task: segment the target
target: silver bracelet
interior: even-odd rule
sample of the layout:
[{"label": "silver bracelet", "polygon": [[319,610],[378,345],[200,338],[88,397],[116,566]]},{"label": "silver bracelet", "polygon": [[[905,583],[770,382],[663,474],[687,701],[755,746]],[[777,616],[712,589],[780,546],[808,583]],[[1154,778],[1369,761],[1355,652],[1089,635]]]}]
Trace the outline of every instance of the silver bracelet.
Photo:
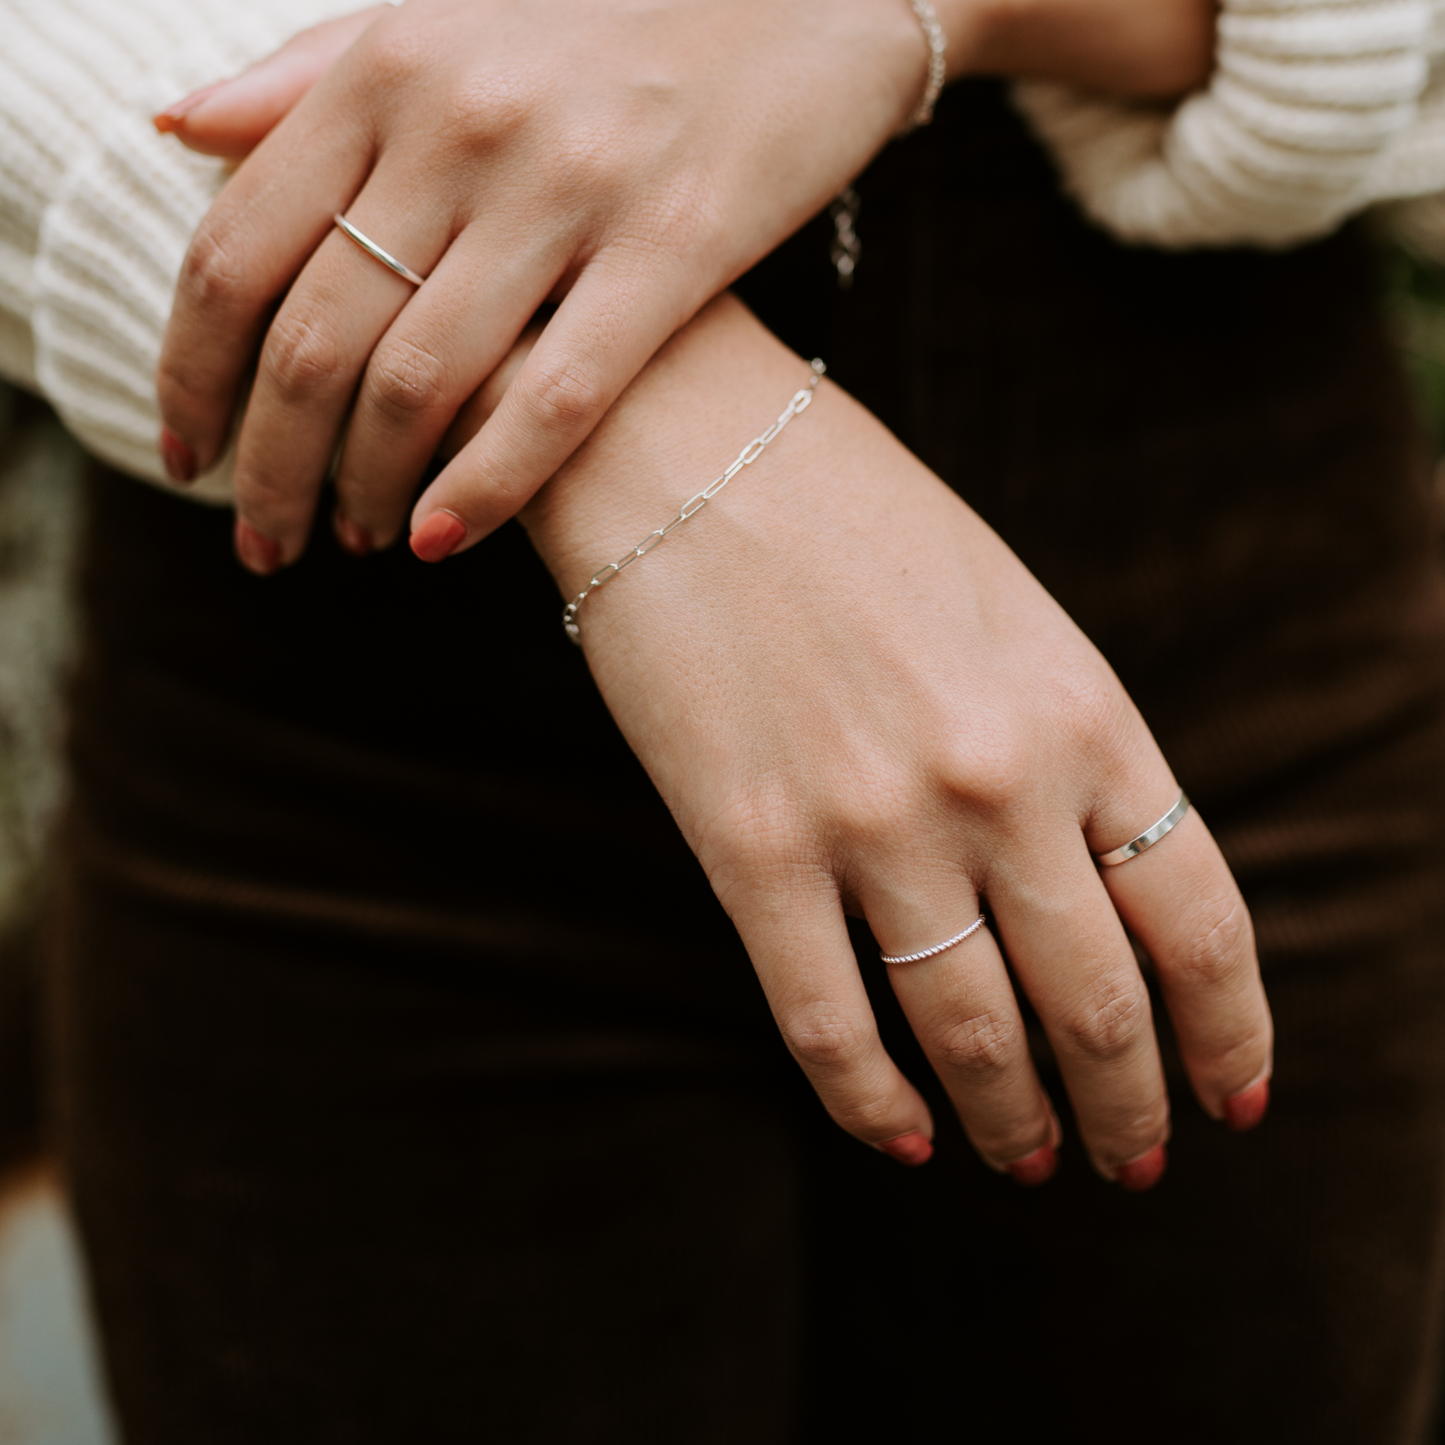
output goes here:
[{"label": "silver bracelet", "polygon": [[648,534],[639,544],[617,561],[608,564],[593,575],[579,593],[565,606],[562,616],[564,630],[575,645],[581,646],[581,634],[578,613],[583,603],[590,594],[610,582],[624,569],[659,545],[674,530],[700,511],[710,501],[745,467],[752,464],[795,416],[806,410],[826,369],[823,360],[816,358],[811,363],[812,374],[807,385],[794,394],[787,407],[771,427],[749,442],[732,464],[708,486],[684,503],[675,517],[663,527]]},{"label": "silver bracelet", "polygon": [[923,30],[929,52],[927,79],[923,95],[900,134],[904,135],[931,122],[935,106],[944,87],[946,66],[945,61],[947,37],[929,0],[910,0],[914,12]]}]

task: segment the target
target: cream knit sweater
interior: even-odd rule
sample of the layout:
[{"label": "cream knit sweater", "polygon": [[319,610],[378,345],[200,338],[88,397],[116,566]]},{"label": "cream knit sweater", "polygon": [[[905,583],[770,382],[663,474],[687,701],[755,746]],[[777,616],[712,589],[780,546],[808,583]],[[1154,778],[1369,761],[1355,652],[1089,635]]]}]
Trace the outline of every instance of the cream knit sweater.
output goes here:
[{"label": "cream knit sweater", "polygon": [[[150,115],[202,84],[236,73],[312,23],[361,7],[362,0],[0,0],[0,375],[46,395],[75,434],[97,455],[136,476],[161,483],[153,375],[176,276],[190,235],[226,178],[223,164],[191,155],[152,129]],[[1209,89],[1172,110],[1124,104],[1039,82],[1016,87],[1017,103],[1059,159],[1066,185],[1092,217],[1126,240],[1171,247],[1232,244],[1284,246],[1326,233],[1351,214],[1387,200],[1416,244],[1445,253],[1445,93],[1445,0],[1224,0],[1217,73]],[[214,502],[228,499],[226,463],[187,493]]]}]

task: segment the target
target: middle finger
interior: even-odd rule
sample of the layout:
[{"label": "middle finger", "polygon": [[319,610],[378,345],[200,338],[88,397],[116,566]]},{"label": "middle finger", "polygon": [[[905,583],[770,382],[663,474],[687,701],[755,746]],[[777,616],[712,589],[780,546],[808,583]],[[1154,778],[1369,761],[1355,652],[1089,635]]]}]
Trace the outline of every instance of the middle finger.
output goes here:
[{"label": "middle finger", "polygon": [[1121,922],[1099,878],[1081,833],[1066,826],[1051,846],[1034,854],[1018,869],[996,868],[988,883],[989,897],[1007,953],[1048,1035],[1067,1088],[1085,1145],[1099,1173],[1130,1188],[1147,1188],[1162,1174],[1169,1126],[1169,1106],[1147,988]]}]

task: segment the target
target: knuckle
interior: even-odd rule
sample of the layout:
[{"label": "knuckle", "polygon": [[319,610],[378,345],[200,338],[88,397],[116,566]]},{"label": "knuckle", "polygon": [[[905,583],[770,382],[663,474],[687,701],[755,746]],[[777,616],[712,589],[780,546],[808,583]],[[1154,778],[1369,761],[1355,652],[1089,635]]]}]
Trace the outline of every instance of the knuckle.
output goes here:
[{"label": "knuckle", "polygon": [[1060,1021],[1063,1034],[1074,1051],[1092,1062],[1111,1063],[1126,1055],[1136,1044],[1142,1032],[1151,1027],[1151,1016],[1147,997],[1140,979],[1121,974],[1110,974],[1099,981]]},{"label": "knuckle", "polygon": [[293,404],[306,403],[328,392],[335,384],[342,370],[342,360],[333,332],[317,318],[296,312],[282,313],[272,325],[263,349],[262,370],[283,401]]},{"label": "knuckle", "polygon": [[449,366],[438,355],[412,342],[397,342],[377,350],[368,373],[367,400],[375,408],[392,419],[403,420],[429,416],[446,408],[451,392],[451,375]]},{"label": "knuckle", "polygon": [[795,881],[806,859],[795,806],[784,791],[766,786],[739,793],[713,814],[698,833],[697,851],[704,862],[716,892],[725,903],[735,890],[786,887]]},{"label": "knuckle", "polygon": [[595,364],[578,357],[569,357],[540,368],[532,377],[524,395],[534,418],[546,428],[569,432],[591,424],[601,413],[605,406],[600,376]]},{"label": "knuckle", "polygon": [[948,792],[972,811],[993,818],[1004,817],[1019,808],[1029,787],[1030,767],[1021,750],[1001,738],[977,746],[957,745],[941,759],[941,773],[944,786]]},{"label": "knuckle", "polygon": [[852,766],[847,769],[848,785],[834,801],[835,824],[841,834],[855,844],[863,846],[885,844],[916,829],[918,818],[923,815],[907,779],[876,768]]},{"label": "knuckle", "polygon": [[1005,1015],[990,1012],[961,1021],[944,1031],[935,1042],[934,1051],[939,1064],[950,1070],[978,1079],[994,1078],[1004,1073],[1019,1056],[1022,1048],[1022,1034],[1018,1021]]},{"label": "knuckle", "polygon": [[1172,961],[1171,971],[1178,981],[1191,988],[1210,991],[1230,982],[1242,958],[1252,945],[1253,935],[1251,920],[1243,901],[1237,896],[1212,908],[1205,916],[1214,920],[1192,933],[1181,951]]},{"label": "knuckle", "polygon": [[400,94],[416,83],[426,84],[435,75],[436,49],[421,33],[403,26],[377,25],[364,34],[358,49],[364,53],[368,85],[381,94]]},{"label": "knuckle", "polygon": [[235,478],[235,488],[238,510],[262,530],[272,534],[283,532],[294,526],[304,524],[312,503],[312,494],[309,488],[273,474],[269,468],[263,470],[238,465]]},{"label": "knuckle", "polygon": [[845,1011],[813,1009],[794,1014],[783,1021],[781,1028],[784,1039],[791,1053],[810,1074],[829,1075],[845,1072],[854,1067],[870,1046],[872,1030],[859,1016]]},{"label": "knuckle", "polygon": [[232,310],[246,293],[246,271],[224,225],[211,215],[201,223],[194,235],[183,262],[178,284],[179,293],[193,308],[210,313]]},{"label": "knuckle", "polygon": [[524,71],[506,72],[490,71],[460,79],[446,96],[437,130],[437,139],[456,158],[482,159],[523,129],[537,112],[533,86]]}]

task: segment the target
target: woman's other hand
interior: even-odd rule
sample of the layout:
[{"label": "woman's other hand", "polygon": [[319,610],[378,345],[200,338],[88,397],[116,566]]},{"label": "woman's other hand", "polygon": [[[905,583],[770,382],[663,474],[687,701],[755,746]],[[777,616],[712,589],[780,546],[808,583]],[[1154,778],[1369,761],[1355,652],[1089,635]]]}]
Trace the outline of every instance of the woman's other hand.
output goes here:
[{"label": "woman's other hand", "polygon": [[[1050,1173],[1059,1127],[1032,1063],[1004,956],[1044,1024],[1094,1167],[1129,1187],[1148,1187],[1163,1169],[1169,1110],[1148,997],[1128,934],[1152,957],[1193,1089],[1206,1111],[1238,1128],[1257,1123],[1267,1098],[1272,1036],[1246,907],[1203,821],[1192,811],[1157,846],[1119,866],[1098,869],[1092,856],[1119,846],[1161,818],[1180,788],[1110,667],[993,532],[866,412],[826,383],[810,408],[711,505],[584,603],[579,617],[589,663],[610,709],[672,810],[747,945],[786,1041],[836,1120],[855,1136],[910,1163],[926,1159],[933,1127],[924,1101],[883,1050],[844,926],[844,912],[864,917],[887,953],[923,951],[966,928],[986,897],[991,926],[935,957],[889,967],[893,988],[976,1147],[991,1165],[1033,1183]],[[808,374],[736,301],[722,297],[670,343],[521,518],[566,594],[673,514],[684,496],[708,480],[778,412]]]},{"label": "woman's other hand", "polygon": [[[286,124],[231,184],[196,236],[183,275],[158,377],[167,465],[182,480],[218,458],[251,350],[267,331],[257,382],[241,432],[236,473],[241,556],[263,572],[299,556],[319,488],[353,401],[356,407],[338,469],[338,535],[356,552],[387,543],[398,532],[418,476],[459,406],[506,352],[543,299],[566,298],[519,384],[495,420],[422,497],[413,514],[418,552],[433,560],[476,540],[516,510],[579,442],[653,349],[701,303],[820,205],[893,132],[922,84],[921,38],[903,0],[848,0],[827,9],[749,0],[641,7],[614,0],[587,9],[511,1],[414,0],[401,15],[382,5],[308,31],[238,80],[197,93],[157,119],[196,150],[239,158],[286,118]],[[1207,68],[1213,33],[1209,0],[1163,0],[1144,9],[1123,0],[942,0],[953,72],[1050,74],[1144,94],[1173,90]],[[412,266],[437,275],[421,295],[331,230],[338,209]]]}]

